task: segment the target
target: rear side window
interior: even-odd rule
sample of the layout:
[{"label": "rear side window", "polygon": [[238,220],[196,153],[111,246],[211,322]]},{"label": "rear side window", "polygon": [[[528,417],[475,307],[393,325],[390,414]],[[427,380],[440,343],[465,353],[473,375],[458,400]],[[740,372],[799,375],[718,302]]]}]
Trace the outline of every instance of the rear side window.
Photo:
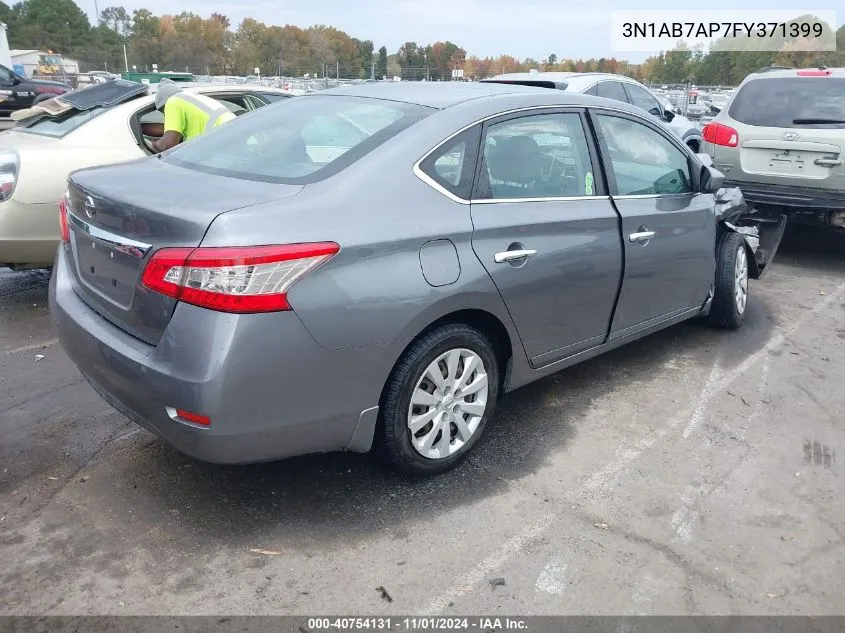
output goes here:
[{"label": "rear side window", "polygon": [[601,82],[597,85],[597,96],[611,99],[623,102],[627,102],[627,96],[621,83],[616,81],[607,81]]},{"label": "rear side window", "polygon": [[826,77],[789,77],[751,80],[739,90],[729,108],[729,116],[739,122],[754,126],[786,128],[845,128],[845,79]]},{"label": "rear side window", "polygon": [[579,115],[575,113],[550,113],[525,116],[494,123],[488,127],[483,146],[483,166],[477,189],[479,199],[495,199],[500,200],[530,198],[578,197],[595,195],[593,171],[585,132]]},{"label": "rear side window", "polygon": [[177,147],[166,154],[162,160],[193,170],[247,180],[293,184],[306,184],[319,181],[334,175],[434,110],[423,106],[371,99],[322,96],[294,98],[282,108],[261,108],[235,125],[224,125],[205,135]]},{"label": "rear side window", "polygon": [[465,200],[470,199],[481,132],[481,126],[477,125],[447,141],[432,153],[421,163],[420,168],[425,174],[441,187],[458,197]]},{"label": "rear side window", "polygon": [[80,127],[103,112],[103,108],[97,107],[84,111],[72,110],[59,116],[42,116],[29,122],[25,122],[18,129],[27,133],[58,138],[62,137]]}]

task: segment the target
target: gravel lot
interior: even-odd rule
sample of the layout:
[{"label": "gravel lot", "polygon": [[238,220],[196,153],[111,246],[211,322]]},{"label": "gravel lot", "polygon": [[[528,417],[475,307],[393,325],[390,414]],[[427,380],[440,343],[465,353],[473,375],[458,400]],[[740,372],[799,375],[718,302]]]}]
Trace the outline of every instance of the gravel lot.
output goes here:
[{"label": "gravel lot", "polygon": [[187,459],[107,407],[90,389],[56,343],[46,304],[48,272],[0,274],[0,614],[640,614],[841,614],[845,584],[843,474],[836,454],[845,443],[845,388],[845,236],[791,227],[775,263],[762,281],[754,282],[746,327],[735,333],[716,332],[698,323],[685,323],[509,395],[471,459],[453,472],[427,481],[411,481],[385,471],[368,456],[336,454],[247,467],[216,467]]}]

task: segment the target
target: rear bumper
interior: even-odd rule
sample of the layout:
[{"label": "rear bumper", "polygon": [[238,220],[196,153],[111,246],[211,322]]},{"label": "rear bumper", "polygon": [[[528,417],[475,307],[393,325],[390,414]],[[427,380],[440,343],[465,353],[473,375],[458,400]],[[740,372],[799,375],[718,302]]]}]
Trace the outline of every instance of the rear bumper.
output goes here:
[{"label": "rear bumper", "polygon": [[776,213],[787,215],[790,220],[815,224],[829,225],[835,223],[835,219],[845,212],[845,191],[838,191],[790,186],[751,184],[739,182],[726,182],[724,186],[735,186],[740,188],[747,203],[763,212],[768,208],[776,208]]},{"label": "rear bumper", "polygon": [[0,264],[23,264],[48,267],[52,265],[60,235],[57,203],[31,204],[21,203],[13,198],[0,203]]},{"label": "rear bumper", "polygon": [[[179,303],[160,343],[151,347],[109,323],[80,299],[75,292],[64,249],[60,248],[50,285],[50,308],[64,349],[90,383],[106,401],[141,426],[156,433],[188,455],[213,463],[248,463],[279,459],[303,454],[346,449],[368,450],[372,432],[362,444],[359,419],[373,426],[373,411],[362,417],[362,412],[376,406],[391,365],[392,347],[380,346],[341,351],[328,351],[319,347],[293,312],[250,315],[223,314]],[[171,419],[166,407],[182,409],[212,418],[210,427],[205,428]]]}]

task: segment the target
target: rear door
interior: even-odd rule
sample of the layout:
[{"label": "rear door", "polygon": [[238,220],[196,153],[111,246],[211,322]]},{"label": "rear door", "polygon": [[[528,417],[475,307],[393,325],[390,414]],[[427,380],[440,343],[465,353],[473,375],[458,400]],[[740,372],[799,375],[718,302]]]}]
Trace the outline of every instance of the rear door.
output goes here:
[{"label": "rear door", "polygon": [[607,174],[612,199],[622,218],[622,233],[625,251],[625,274],[610,338],[629,334],[703,304],[713,283],[715,271],[715,219],[713,194],[698,193],[692,171],[694,163],[690,154],[679,142],[661,128],[638,117],[609,111],[593,110],[590,115],[594,120]]},{"label": "rear door", "polygon": [[529,360],[536,368],[600,344],[605,341],[622,272],[622,252],[619,233],[619,218],[606,194],[594,146],[589,136],[585,113],[578,109],[553,109],[504,116],[484,124],[481,159],[471,207],[474,251],[496,285],[516,325]]},{"label": "rear door", "polygon": [[821,75],[753,79],[742,86],[730,106],[727,115],[717,120],[737,131],[737,147],[715,146],[715,161],[731,180],[845,191],[845,77],[828,76],[819,71]]}]

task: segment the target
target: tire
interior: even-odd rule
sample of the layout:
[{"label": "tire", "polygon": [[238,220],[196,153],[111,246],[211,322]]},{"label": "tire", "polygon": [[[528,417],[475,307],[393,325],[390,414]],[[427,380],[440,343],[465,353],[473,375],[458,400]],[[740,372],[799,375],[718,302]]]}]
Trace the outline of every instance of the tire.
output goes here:
[{"label": "tire", "polygon": [[714,326],[726,329],[737,329],[743,324],[747,309],[748,287],[748,257],[743,236],[733,232],[724,232],[718,237],[717,254],[717,263],[714,295],[708,320]]},{"label": "tire", "polygon": [[[397,470],[415,476],[428,476],[447,471],[457,465],[475,446],[497,404],[500,370],[493,346],[486,336],[474,328],[464,324],[445,324],[434,329],[415,342],[404,354],[392,372],[385,389],[376,439],[381,457]],[[472,392],[462,397],[460,389],[454,392],[455,380],[459,386],[467,378]],[[442,442],[446,423],[450,432],[448,445]],[[440,372],[440,386],[432,379],[435,366]],[[410,422],[413,417],[417,424],[425,423],[412,433]],[[464,372],[469,364],[473,368],[468,376]],[[416,402],[412,410],[412,395]]]}]

